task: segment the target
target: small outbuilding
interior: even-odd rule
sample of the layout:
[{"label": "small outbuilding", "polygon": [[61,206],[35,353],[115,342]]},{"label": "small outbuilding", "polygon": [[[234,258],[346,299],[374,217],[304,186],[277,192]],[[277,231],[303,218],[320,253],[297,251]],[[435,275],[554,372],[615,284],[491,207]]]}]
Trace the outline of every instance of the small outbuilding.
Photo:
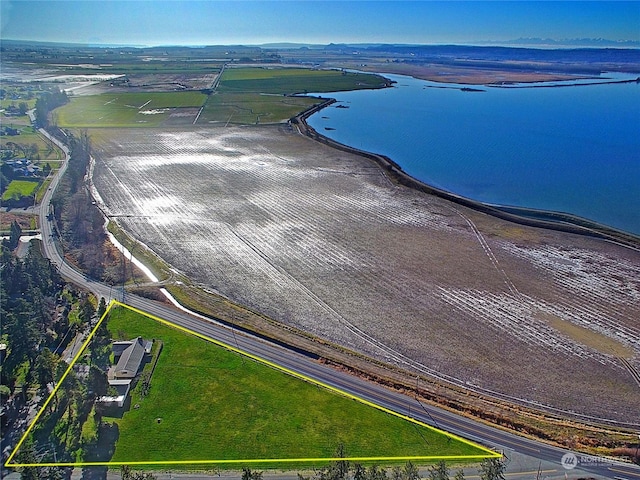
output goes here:
[{"label": "small outbuilding", "polygon": [[117,405],[120,409],[125,403],[131,387],[132,379],[114,379],[109,381],[109,386],[114,388],[116,391],[116,395],[110,396],[103,396],[98,399],[99,402],[106,405]]}]

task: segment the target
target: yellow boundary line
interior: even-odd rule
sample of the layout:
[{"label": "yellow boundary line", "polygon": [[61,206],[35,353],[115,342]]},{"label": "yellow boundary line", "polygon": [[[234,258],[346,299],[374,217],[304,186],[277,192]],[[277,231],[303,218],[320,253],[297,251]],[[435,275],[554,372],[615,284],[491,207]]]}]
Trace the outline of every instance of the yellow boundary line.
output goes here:
[{"label": "yellow boundary line", "polygon": [[[232,465],[242,464],[301,463],[343,461],[429,461],[452,460],[477,460],[489,458],[498,458],[502,455],[456,435],[439,429],[329,385],[222,342],[193,331],[113,299],[109,304],[105,312],[88,336],[83,345],[71,362],[38,413],[21,438],[5,463],[4,467],[77,467],[135,465],[217,465],[225,464]],[[315,458],[267,459],[198,460],[105,462],[68,462],[46,463],[11,463],[14,458],[53,398],[78,359],[82,354],[100,326],[114,306],[119,306],[140,314],[160,323],[197,337],[231,351],[239,354],[287,374],[382,411],[466,444],[485,451],[485,455],[441,456],[369,457],[353,457],[337,458],[333,457]]]}]

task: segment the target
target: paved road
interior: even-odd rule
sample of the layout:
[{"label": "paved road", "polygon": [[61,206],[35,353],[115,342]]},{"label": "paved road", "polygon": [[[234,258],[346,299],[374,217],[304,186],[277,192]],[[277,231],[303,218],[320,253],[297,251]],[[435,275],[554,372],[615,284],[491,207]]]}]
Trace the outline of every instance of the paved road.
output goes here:
[{"label": "paved road", "polygon": [[[562,470],[561,459],[568,451],[512,434],[453,413],[431,406],[423,408],[415,399],[331,368],[301,354],[261,339],[240,333],[212,320],[208,321],[166,305],[127,293],[126,304],[242,350],[297,373],[431,425],[511,455],[521,455],[534,458],[547,465],[556,466],[561,475],[568,473],[573,479],[587,474],[607,478],[629,480],[640,479],[640,467],[632,465],[578,456],[578,469]],[[76,271],[63,261],[52,239],[53,225],[47,218],[51,196],[67,166],[66,161],[44,196],[40,209],[40,225],[43,238],[44,254],[59,268],[62,277],[108,300],[123,295],[121,291],[95,281]],[[60,146],[68,157],[68,149],[57,140],[51,139]]]}]

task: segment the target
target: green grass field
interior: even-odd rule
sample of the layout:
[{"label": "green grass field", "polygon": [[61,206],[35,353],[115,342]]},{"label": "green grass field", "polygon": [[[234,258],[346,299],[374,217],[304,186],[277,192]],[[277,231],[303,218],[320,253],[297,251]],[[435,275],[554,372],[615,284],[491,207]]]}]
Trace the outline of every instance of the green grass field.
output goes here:
[{"label": "green grass field", "polygon": [[0,109],[5,109],[11,106],[19,107],[19,104],[23,102],[27,104],[27,110],[35,108],[36,98],[26,99],[27,98],[13,99],[6,98],[1,100],[0,101]]},{"label": "green grass field", "polygon": [[38,133],[30,126],[22,126],[16,125],[14,126],[20,130],[20,135],[14,136],[6,136],[0,137],[0,145],[5,146],[8,142],[12,142],[16,144],[23,145],[26,149],[32,144],[36,144],[38,149],[37,155],[39,156],[41,161],[57,161],[62,160],[63,156],[62,153],[58,147],[47,139]]},{"label": "green grass field", "polygon": [[204,124],[214,122],[219,122],[233,124],[245,124],[276,123],[285,121],[318,102],[316,98],[296,97],[286,97],[282,95],[262,95],[258,93],[228,93],[212,95],[209,99],[198,120],[198,124]]},{"label": "green grass field", "polygon": [[54,117],[58,126],[70,128],[87,127],[150,127],[162,125],[175,110],[188,108],[197,109],[205,103],[207,96],[199,92],[155,92],[153,93],[139,93],[105,94],[72,98],[70,102],[54,111]]},{"label": "green grass field", "polygon": [[312,92],[316,93],[367,88],[379,88],[385,84],[385,80],[380,76],[367,74],[345,73],[335,70],[316,70],[296,68],[265,68],[250,67],[246,68],[229,68],[225,70],[216,94],[210,96],[198,120],[201,125],[213,122],[220,122],[226,124],[255,124],[283,122],[317,103],[317,99],[311,98],[284,96],[289,94]]},{"label": "green grass field", "polygon": [[487,454],[484,450],[312,384],[245,357],[197,337],[167,326],[123,307],[115,307],[109,313],[108,328],[114,337],[132,338],[139,335],[162,340],[164,347],[152,378],[149,396],[142,398],[135,392],[130,403],[140,407],[130,409],[121,418],[105,419],[117,423],[119,434],[112,462],[194,461],[200,460],[328,458],[332,456],[338,444],[342,443],[350,457],[464,456]]},{"label": "green grass field", "polygon": [[39,181],[14,180],[10,182],[2,196],[2,200],[8,200],[12,198],[28,197],[33,194],[39,185]]},{"label": "green grass field", "polygon": [[379,88],[385,85],[385,79],[378,75],[342,72],[337,70],[318,70],[291,68],[253,68],[229,68],[224,71],[219,87],[221,93],[231,92],[283,94],[314,92],[330,92],[371,88]]}]

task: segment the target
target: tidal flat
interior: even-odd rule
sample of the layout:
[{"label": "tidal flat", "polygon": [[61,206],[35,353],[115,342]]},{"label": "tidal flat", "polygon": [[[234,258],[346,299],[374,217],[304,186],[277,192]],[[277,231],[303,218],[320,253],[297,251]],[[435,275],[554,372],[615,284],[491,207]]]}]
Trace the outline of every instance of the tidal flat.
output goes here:
[{"label": "tidal flat", "polygon": [[179,271],[201,285],[283,323],[408,371],[420,372],[519,402],[627,423],[640,411],[638,385],[620,358],[626,359],[632,368],[640,370],[640,252],[603,241],[575,235],[513,224],[393,183],[376,164],[367,159],[314,142],[284,124],[275,126],[190,129],[107,129],[91,131],[96,163],[93,179],[109,217]]}]

